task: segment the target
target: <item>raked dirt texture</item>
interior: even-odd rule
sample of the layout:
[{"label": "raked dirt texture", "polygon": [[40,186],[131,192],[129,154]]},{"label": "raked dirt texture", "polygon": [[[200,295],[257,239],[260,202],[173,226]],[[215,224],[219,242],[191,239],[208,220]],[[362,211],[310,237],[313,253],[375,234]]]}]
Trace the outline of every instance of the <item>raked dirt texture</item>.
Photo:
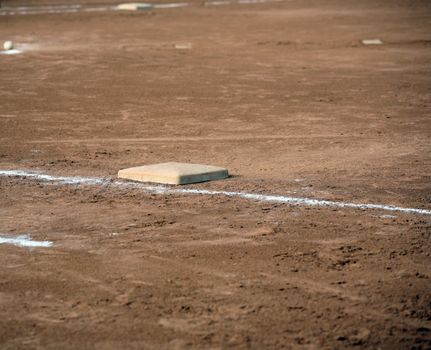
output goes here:
[{"label": "raked dirt texture", "polygon": [[[431,345],[431,107],[431,4],[426,1],[291,0],[268,2],[225,1],[214,4],[191,0],[188,6],[172,7],[172,1],[157,2],[146,11],[118,11],[115,1],[3,0],[0,12],[0,43],[11,39],[18,54],[0,54],[0,349],[429,349]],[[115,177],[121,168],[169,162],[211,164],[227,168],[231,176],[224,180],[180,186],[129,183]],[[364,45],[362,40],[378,40],[382,44]]]}]

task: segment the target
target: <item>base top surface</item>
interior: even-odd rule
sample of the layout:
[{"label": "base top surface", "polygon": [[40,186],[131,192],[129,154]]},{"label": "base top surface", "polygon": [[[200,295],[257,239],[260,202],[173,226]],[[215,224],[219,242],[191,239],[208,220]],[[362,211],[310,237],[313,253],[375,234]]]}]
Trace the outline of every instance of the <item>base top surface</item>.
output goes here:
[{"label": "base top surface", "polygon": [[164,163],[134,167],[126,169],[120,170],[117,177],[121,178],[145,182],[152,182],[170,184],[186,184],[228,178],[228,173],[227,169],[220,167],[208,165],[184,163],[172,162],[167,163]]}]

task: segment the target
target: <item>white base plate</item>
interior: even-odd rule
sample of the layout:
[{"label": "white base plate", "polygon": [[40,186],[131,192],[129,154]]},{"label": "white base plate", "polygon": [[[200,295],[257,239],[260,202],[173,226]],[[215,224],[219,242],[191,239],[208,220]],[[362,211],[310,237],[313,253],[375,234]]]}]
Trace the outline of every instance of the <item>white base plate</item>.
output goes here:
[{"label": "white base plate", "polygon": [[151,182],[167,184],[187,184],[222,179],[227,178],[229,175],[227,169],[219,167],[207,165],[171,162],[165,163],[135,167],[131,168],[123,169],[118,172],[118,177],[120,178],[144,182]]}]

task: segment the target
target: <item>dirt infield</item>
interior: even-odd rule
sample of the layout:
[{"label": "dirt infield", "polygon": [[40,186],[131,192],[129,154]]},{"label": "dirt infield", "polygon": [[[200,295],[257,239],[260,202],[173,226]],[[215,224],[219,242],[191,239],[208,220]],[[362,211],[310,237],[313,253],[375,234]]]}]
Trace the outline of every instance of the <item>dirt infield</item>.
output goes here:
[{"label": "dirt infield", "polygon": [[[195,1],[189,7],[132,12],[107,11],[0,16],[0,41],[13,40],[23,52],[16,55],[0,55],[0,170],[19,170],[61,177],[93,177],[104,181],[89,183],[46,182],[37,178],[0,175],[0,237],[25,237],[54,244],[32,248],[0,243],[0,349],[333,349],[338,348],[431,349],[431,216],[422,214],[259,201],[258,195],[288,196],[348,203],[367,203],[431,210],[431,5],[426,1],[289,1],[211,6]],[[168,161],[200,163],[227,167],[233,175],[227,180],[184,186],[192,192],[148,191],[142,188],[113,186],[118,169]],[[2,6],[47,6],[54,1],[2,1]],[[221,191],[252,193],[256,197],[213,195]],[[381,39],[382,45],[362,45],[361,39]],[[97,6],[112,2],[95,0],[81,6]]]}]

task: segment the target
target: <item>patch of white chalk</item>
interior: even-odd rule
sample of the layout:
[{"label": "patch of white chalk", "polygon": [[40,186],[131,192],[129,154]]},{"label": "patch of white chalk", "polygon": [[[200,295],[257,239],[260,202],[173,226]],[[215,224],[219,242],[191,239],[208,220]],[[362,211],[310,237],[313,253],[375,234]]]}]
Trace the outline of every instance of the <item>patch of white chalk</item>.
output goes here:
[{"label": "patch of white chalk", "polygon": [[365,210],[380,210],[394,212],[400,212],[412,214],[431,215],[431,210],[426,209],[402,207],[382,204],[362,203],[356,203],[318,199],[277,195],[270,195],[231,191],[223,191],[192,189],[171,187],[155,185],[148,185],[144,183],[119,181],[112,181],[109,179],[95,177],[59,176],[30,172],[23,170],[0,170],[0,176],[20,177],[43,182],[49,182],[55,184],[78,185],[108,185],[119,188],[136,188],[150,193],[161,194],[179,194],[198,195],[217,196],[236,197],[251,200],[266,202],[282,203],[294,206],[321,207],[346,208]]},{"label": "patch of white chalk", "polygon": [[114,10],[114,6],[103,6],[87,7],[83,7],[78,4],[74,5],[63,5],[41,6],[32,6],[10,7],[5,7],[0,10],[0,15],[26,15],[49,14],[76,13],[81,12],[81,11],[86,12],[105,11]]},{"label": "patch of white chalk", "polygon": [[203,4],[206,6],[221,6],[231,4],[231,1],[227,1],[221,0],[219,1],[216,0],[212,1],[207,1]]},{"label": "patch of white chalk", "polygon": [[[117,6],[100,6],[95,5],[91,7],[84,6],[78,5],[64,5],[40,6],[7,7],[0,9],[0,16],[24,15],[47,14],[77,13],[80,12],[90,12],[111,11],[122,10]],[[285,0],[211,0],[201,3],[206,6],[216,6],[234,4],[252,4],[287,1]],[[184,7],[193,6],[193,3],[183,2],[178,3],[169,3],[149,4],[148,8],[161,9],[181,8]]]},{"label": "patch of white chalk", "polygon": [[36,241],[32,240],[30,235],[19,235],[14,237],[2,235],[1,237],[0,235],[0,244],[10,244],[21,247],[51,247],[54,243],[50,241]]},{"label": "patch of white chalk", "polygon": [[10,50],[4,50],[0,51],[0,54],[7,55],[13,55],[22,53],[22,51],[17,49],[12,49]]},{"label": "patch of white chalk", "polygon": [[4,176],[21,177],[25,178],[34,179],[38,181],[58,183],[62,184],[75,185],[83,184],[88,185],[99,185],[104,184],[110,182],[107,180],[102,178],[90,177],[69,176],[67,177],[59,176],[55,176],[22,170],[0,170],[0,176]]},{"label": "patch of white chalk", "polygon": [[191,5],[188,3],[166,3],[164,4],[155,4],[154,3],[153,8],[158,9],[163,9],[176,8],[187,7]]},{"label": "patch of white chalk", "polygon": [[82,6],[78,4],[73,4],[71,5],[48,5],[30,6],[26,6],[8,7],[4,7],[4,9],[23,10],[32,10],[36,9],[40,10],[44,9],[46,10],[59,9],[79,8]]}]

